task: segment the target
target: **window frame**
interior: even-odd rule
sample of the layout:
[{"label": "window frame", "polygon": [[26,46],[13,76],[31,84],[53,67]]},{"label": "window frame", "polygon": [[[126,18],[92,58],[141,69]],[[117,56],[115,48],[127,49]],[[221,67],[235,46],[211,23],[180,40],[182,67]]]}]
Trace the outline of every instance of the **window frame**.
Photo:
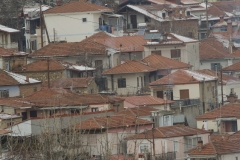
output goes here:
[{"label": "window frame", "polygon": [[174,152],[179,152],[179,142],[176,140],[174,140],[173,143],[173,148]]},{"label": "window frame", "polygon": [[118,78],[117,82],[118,80],[118,88],[126,88],[126,78]]},{"label": "window frame", "polygon": [[87,23],[87,18],[82,18],[82,22],[84,23]]},{"label": "window frame", "polygon": [[[181,49],[173,49],[169,52],[171,52],[171,58],[177,59],[175,58],[181,58]],[[175,54],[177,55],[174,55]]]}]

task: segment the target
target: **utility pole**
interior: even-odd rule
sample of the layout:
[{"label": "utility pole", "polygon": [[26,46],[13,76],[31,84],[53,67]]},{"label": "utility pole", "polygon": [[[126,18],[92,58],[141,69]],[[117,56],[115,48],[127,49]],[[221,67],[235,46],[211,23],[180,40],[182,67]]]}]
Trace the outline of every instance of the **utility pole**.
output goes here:
[{"label": "utility pole", "polygon": [[55,28],[53,28],[54,40],[54,44],[55,42]]},{"label": "utility pole", "polygon": [[222,65],[221,68],[221,91],[222,103],[222,107],[224,103],[223,94],[223,84],[222,73],[223,75],[222,70]]},{"label": "utility pole", "polygon": [[206,25],[207,29],[206,36],[207,38],[209,34],[209,29],[208,16],[208,0],[205,0],[206,4]]},{"label": "utility pole", "polygon": [[155,139],[154,135],[155,125],[155,112],[151,113],[153,114],[153,120],[154,124],[153,122],[152,133],[152,137],[153,151],[153,160],[155,160]]},{"label": "utility pole", "polygon": [[49,58],[49,56],[47,60],[47,65],[48,67],[47,67],[48,81],[48,88],[50,88],[50,77],[49,68],[50,68],[49,65],[49,60],[50,62]]},{"label": "utility pole", "polygon": [[42,13],[42,0],[40,2],[40,28],[41,42],[41,49],[43,46],[43,26]]}]

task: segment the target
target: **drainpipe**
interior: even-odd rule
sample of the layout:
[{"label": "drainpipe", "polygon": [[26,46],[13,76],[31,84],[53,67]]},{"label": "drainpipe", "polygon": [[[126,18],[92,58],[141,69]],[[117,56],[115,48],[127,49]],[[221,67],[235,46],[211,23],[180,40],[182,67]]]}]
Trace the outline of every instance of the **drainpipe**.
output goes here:
[{"label": "drainpipe", "polygon": [[202,96],[203,104],[202,102],[203,107],[202,108],[204,114],[205,112],[205,78],[203,78],[203,83],[202,87],[203,85],[202,90]]},{"label": "drainpipe", "polygon": [[114,91],[114,82],[113,75],[111,75],[111,79],[112,91]]}]

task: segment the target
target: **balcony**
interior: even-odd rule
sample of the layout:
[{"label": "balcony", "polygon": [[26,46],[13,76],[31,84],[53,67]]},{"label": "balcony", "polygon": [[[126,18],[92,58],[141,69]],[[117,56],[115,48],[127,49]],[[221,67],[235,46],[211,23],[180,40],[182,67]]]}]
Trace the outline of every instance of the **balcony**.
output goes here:
[{"label": "balcony", "polygon": [[182,107],[186,107],[196,105],[200,105],[200,99],[184,99],[182,100],[173,100],[175,101],[172,105],[171,107],[173,108],[181,106],[180,105],[180,103]]}]

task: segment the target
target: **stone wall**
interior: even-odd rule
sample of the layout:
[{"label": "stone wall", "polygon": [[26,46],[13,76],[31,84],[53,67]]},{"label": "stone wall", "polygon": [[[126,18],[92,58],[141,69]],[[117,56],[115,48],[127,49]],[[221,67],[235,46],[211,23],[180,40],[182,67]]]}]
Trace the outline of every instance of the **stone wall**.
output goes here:
[{"label": "stone wall", "polygon": [[37,84],[32,84],[22,85],[18,86],[20,87],[20,96],[25,97],[30,95],[36,92],[37,91],[39,91],[41,89],[42,83],[35,83]]}]

